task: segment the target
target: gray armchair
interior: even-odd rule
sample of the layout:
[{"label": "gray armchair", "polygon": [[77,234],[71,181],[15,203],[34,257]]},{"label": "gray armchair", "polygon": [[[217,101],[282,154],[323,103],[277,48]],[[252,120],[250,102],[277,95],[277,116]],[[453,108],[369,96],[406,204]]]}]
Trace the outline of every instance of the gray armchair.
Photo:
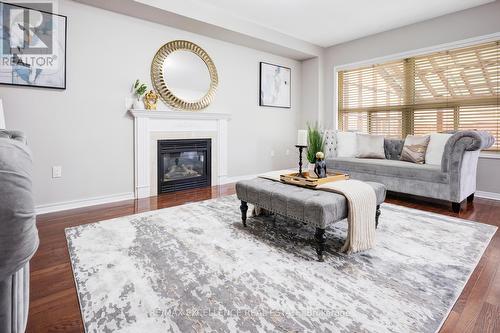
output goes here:
[{"label": "gray armchair", "polygon": [[25,331],[28,316],[29,302],[29,261],[37,250],[39,242],[35,219],[35,213],[32,192],[32,158],[23,135],[19,132],[0,130],[0,333],[21,333]]}]

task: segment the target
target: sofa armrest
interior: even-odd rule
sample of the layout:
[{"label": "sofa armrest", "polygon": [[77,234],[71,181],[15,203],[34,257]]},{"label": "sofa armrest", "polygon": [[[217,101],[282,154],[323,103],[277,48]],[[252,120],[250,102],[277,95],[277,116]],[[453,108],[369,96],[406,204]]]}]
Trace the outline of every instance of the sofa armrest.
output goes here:
[{"label": "sofa armrest", "polygon": [[463,156],[466,151],[475,151],[491,147],[495,143],[495,139],[488,131],[457,131],[448,140],[445,147],[442,159],[441,168],[443,172],[449,172],[453,170],[458,171],[460,170]]},{"label": "sofa armrest", "polygon": [[27,140],[25,135],[23,132],[14,130],[8,130],[0,129],[0,138],[6,138],[15,140],[21,142],[25,144],[27,143]]},{"label": "sofa armrest", "polygon": [[0,138],[0,261],[0,282],[17,271],[29,261],[37,249],[39,241],[37,232],[32,187],[32,159],[30,150],[26,145],[15,140]]}]

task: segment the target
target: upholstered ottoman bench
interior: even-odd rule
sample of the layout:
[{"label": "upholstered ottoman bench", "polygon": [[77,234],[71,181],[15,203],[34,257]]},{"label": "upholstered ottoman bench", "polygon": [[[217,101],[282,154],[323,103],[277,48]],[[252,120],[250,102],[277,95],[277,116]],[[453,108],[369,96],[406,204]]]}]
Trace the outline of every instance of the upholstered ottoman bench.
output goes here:
[{"label": "upholstered ottoman bench", "polygon": [[[236,187],[237,196],[241,203],[240,210],[241,210],[243,225],[246,226],[248,203],[255,205],[270,212],[309,224],[316,227],[315,237],[317,244],[317,252],[319,261],[323,261],[323,255],[326,240],[325,235],[325,229],[329,225],[347,218],[348,214],[348,207],[346,198],[342,195],[324,191],[304,188],[262,178],[256,178],[254,179],[237,182]],[[375,214],[376,228],[378,225],[378,220],[380,213],[380,204],[384,202],[386,194],[386,190],[385,186],[379,183],[371,182],[365,182],[375,189],[377,205]]]}]

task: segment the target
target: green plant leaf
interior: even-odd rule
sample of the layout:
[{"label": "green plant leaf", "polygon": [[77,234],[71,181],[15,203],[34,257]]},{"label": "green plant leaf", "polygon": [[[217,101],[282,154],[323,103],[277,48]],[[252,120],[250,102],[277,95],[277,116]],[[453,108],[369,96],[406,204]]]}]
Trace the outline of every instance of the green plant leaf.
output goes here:
[{"label": "green plant leaf", "polygon": [[146,84],[141,82],[137,79],[134,85],[133,92],[134,90],[134,93],[138,98],[145,94],[148,88]]},{"label": "green plant leaf", "polygon": [[308,141],[307,156],[307,160],[311,163],[316,163],[316,153],[324,150],[324,142],[323,137],[318,128],[318,126],[316,123],[313,127],[308,123]]}]

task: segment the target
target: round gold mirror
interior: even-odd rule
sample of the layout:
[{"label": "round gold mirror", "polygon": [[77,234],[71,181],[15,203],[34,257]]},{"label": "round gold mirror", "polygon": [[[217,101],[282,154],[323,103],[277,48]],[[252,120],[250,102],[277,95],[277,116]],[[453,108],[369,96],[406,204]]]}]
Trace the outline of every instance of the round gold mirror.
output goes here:
[{"label": "round gold mirror", "polygon": [[157,52],[153,60],[151,67],[151,80],[156,91],[163,101],[174,108],[184,110],[200,110],[208,106],[213,100],[218,83],[218,77],[216,68],[213,62],[207,53],[199,46],[191,42],[183,40],[176,40],[168,43],[161,47]]}]

